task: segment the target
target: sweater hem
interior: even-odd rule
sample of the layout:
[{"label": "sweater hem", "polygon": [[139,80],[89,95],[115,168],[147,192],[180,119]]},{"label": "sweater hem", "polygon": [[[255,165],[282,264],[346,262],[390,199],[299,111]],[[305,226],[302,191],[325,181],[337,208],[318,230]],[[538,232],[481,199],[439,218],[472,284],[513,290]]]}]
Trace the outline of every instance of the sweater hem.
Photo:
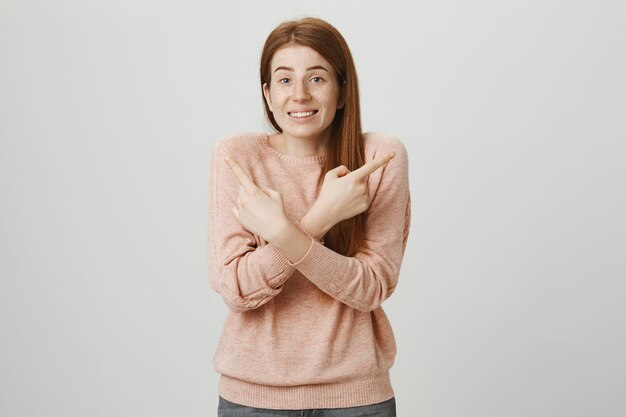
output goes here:
[{"label": "sweater hem", "polygon": [[374,404],[391,399],[394,395],[388,371],[380,376],[365,380],[361,379],[344,382],[290,386],[272,386],[253,383],[223,375],[219,378],[219,395],[230,402],[250,407],[286,410],[293,410],[354,407]]}]

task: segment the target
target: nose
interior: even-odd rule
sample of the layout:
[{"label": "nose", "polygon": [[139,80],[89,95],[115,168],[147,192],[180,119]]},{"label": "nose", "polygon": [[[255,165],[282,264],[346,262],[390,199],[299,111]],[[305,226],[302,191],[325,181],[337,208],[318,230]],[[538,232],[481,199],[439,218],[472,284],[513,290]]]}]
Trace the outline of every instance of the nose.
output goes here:
[{"label": "nose", "polygon": [[293,97],[295,101],[305,101],[311,98],[308,91],[308,87],[305,80],[301,82],[299,82],[295,83],[294,92]]}]

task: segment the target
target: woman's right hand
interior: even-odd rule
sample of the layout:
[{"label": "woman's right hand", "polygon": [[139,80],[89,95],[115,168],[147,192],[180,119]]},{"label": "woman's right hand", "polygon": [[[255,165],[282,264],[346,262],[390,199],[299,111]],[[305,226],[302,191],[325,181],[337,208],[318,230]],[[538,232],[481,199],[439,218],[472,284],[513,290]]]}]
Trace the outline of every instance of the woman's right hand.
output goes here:
[{"label": "woman's right hand", "polygon": [[370,174],[386,164],[386,163],[396,155],[392,152],[383,154],[368,162],[359,168],[353,171],[349,171],[344,165],[339,166],[329,171],[325,175],[324,180],[318,197],[312,208],[315,211],[326,218],[324,223],[334,225],[344,220],[355,216],[363,212],[369,208],[370,202],[367,183]]}]

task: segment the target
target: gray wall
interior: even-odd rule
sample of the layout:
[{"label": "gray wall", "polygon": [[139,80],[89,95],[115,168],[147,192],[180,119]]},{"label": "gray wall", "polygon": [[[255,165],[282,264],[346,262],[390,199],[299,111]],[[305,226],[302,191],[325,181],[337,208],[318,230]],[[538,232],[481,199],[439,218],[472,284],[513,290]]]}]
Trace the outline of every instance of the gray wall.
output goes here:
[{"label": "gray wall", "polygon": [[626,288],[626,155],[625,8],[622,2],[545,1],[317,2],[269,1],[212,4],[208,1],[1,1],[0,6],[0,276],[0,416],[215,416],[218,378],[211,361],[227,308],[209,286],[206,259],[209,154],[214,141],[228,132],[266,130],[256,72],[262,44],[272,28],[284,20],[308,14],[326,19],[344,34],[353,51],[361,83],[364,128],[401,137],[409,151],[413,217],[411,233],[398,289],[384,305],[396,333],[399,354],[391,373],[400,416],[610,417],[626,414],[626,349],[624,296]]}]

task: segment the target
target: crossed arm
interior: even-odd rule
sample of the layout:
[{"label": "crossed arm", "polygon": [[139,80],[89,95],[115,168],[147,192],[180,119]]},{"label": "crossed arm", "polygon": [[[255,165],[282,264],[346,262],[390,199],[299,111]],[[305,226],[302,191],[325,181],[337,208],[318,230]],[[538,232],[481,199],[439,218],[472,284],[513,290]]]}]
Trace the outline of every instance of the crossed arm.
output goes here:
[{"label": "crossed arm", "polygon": [[[232,311],[240,312],[261,306],[280,293],[287,279],[298,270],[322,290],[336,299],[360,311],[370,311],[379,307],[395,288],[406,243],[410,221],[410,196],[408,186],[408,162],[405,147],[401,144],[394,149],[397,156],[385,165],[384,156],[377,158],[360,173],[368,176],[378,169],[376,187],[368,204],[365,241],[362,249],[353,257],[343,256],[324,246],[320,239],[335,223],[340,214],[333,218],[328,215],[328,206],[316,205],[295,224],[276,214],[282,206],[282,197],[273,190],[258,188],[237,164],[223,162],[224,155],[218,147],[214,150],[211,189],[213,205],[211,221],[210,264],[211,285],[222,297]],[[222,186],[230,190],[240,187],[237,196],[217,194],[217,179]],[[268,244],[259,246],[253,235],[261,236]],[[232,207],[232,213],[224,213],[223,207]],[[227,199],[220,202],[216,197]]]}]

